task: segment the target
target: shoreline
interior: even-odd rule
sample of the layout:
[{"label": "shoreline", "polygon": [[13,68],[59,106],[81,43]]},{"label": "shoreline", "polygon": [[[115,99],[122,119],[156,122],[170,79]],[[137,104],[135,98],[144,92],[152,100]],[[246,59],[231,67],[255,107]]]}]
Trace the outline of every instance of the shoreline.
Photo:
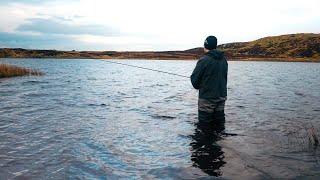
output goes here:
[{"label": "shoreline", "polygon": [[[236,42],[217,45],[217,49],[223,52],[229,61],[259,61],[282,62],[320,62],[320,49],[318,48],[320,45],[320,34],[308,33],[299,33],[295,34],[288,34],[276,36],[270,36],[246,42]],[[104,50],[67,50],[45,49],[29,49],[8,47],[6,48],[0,48],[0,58],[43,58],[66,59],[134,59],[157,60],[196,60],[204,55],[203,47],[196,47],[191,49],[183,50],[147,51],[126,51]]]},{"label": "shoreline", "polygon": [[[63,57],[59,58],[55,57],[1,57],[0,59],[54,59],[58,60],[69,59],[81,59],[86,60],[84,59],[91,60],[138,60],[157,61],[172,61],[170,60],[177,61],[196,61],[200,59],[175,58],[98,58],[78,57]],[[306,59],[308,60],[301,58],[262,58],[258,57],[260,58],[227,58],[228,61],[244,61],[251,62],[249,61],[256,62],[297,62],[316,63],[320,63],[320,58],[319,60],[313,59]]]}]

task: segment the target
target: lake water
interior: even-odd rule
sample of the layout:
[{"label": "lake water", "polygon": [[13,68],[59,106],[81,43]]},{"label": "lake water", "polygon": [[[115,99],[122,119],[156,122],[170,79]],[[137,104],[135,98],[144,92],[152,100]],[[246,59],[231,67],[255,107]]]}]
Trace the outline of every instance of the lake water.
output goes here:
[{"label": "lake water", "polygon": [[[39,179],[151,179],[155,178],[176,179],[184,178],[188,179],[217,176],[234,179],[263,178],[320,178],[320,152],[310,135],[315,134],[320,138],[320,63],[254,62],[229,62],[228,97],[226,104],[226,131],[239,135],[207,140],[211,143],[202,146],[201,137],[197,137],[197,91],[193,89],[188,78],[176,76],[109,63],[99,60],[12,59],[0,59],[0,63],[8,63],[38,69],[46,73],[46,76],[8,78],[0,80],[0,179],[24,179],[28,178]],[[194,68],[196,61],[159,61],[137,60],[113,60],[123,63],[166,71],[189,76]]]}]

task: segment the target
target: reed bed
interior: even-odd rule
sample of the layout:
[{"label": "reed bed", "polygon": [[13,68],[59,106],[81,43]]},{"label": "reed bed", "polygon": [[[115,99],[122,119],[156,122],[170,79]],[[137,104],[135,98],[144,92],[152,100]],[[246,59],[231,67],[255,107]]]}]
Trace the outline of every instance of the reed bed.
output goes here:
[{"label": "reed bed", "polygon": [[0,64],[0,78],[12,77],[19,76],[31,76],[29,75],[40,76],[45,74],[37,70],[31,69],[20,67],[13,65],[4,64]]}]

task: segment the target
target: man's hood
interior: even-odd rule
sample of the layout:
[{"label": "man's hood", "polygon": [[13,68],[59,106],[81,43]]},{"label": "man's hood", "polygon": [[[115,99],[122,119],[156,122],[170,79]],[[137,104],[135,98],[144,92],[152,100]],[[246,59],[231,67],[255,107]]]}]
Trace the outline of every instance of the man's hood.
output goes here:
[{"label": "man's hood", "polygon": [[204,55],[207,55],[215,59],[220,60],[218,59],[223,59],[224,55],[225,54],[221,51],[214,49],[212,50],[211,50]]}]

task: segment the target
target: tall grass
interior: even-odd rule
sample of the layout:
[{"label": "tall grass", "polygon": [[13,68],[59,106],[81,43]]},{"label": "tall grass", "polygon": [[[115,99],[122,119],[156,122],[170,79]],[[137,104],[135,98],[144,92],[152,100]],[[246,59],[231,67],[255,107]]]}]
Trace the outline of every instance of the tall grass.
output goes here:
[{"label": "tall grass", "polygon": [[26,68],[20,67],[13,65],[4,64],[0,64],[0,78],[10,77],[21,76],[31,75],[40,76],[45,74],[41,72],[40,71]]}]

